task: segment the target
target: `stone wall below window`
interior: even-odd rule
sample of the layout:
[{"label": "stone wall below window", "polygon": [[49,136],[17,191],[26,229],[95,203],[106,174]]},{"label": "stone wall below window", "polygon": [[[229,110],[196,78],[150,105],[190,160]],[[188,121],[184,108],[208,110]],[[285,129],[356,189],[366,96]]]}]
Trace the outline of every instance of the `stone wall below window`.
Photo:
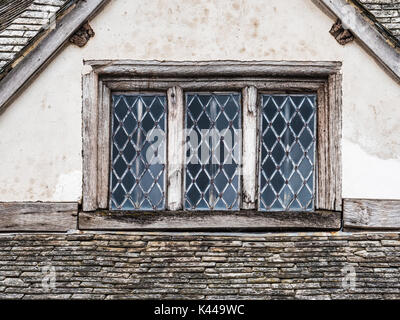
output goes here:
[{"label": "stone wall below window", "polygon": [[[182,298],[189,299],[321,299],[400,299],[400,233],[267,233],[259,234],[237,233],[218,234],[170,233],[121,233],[79,232],[66,234],[0,234],[0,298],[23,299],[49,298],[58,299],[148,299]],[[352,270],[356,278],[350,278]]]}]

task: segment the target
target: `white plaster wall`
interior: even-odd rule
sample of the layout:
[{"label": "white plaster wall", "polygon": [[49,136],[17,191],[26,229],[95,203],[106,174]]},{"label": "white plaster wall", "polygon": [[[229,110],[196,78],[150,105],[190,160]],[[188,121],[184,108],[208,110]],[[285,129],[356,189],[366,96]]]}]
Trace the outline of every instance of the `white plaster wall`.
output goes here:
[{"label": "white plaster wall", "polygon": [[0,117],[0,201],[75,201],[81,199],[82,160],[81,155],[81,77],[84,59],[193,60],[334,60],[343,62],[343,197],[351,197],[400,199],[400,87],[355,41],[342,48],[328,32],[333,21],[309,0],[184,0],[113,0],[91,22],[95,35],[83,49],[69,44]]}]

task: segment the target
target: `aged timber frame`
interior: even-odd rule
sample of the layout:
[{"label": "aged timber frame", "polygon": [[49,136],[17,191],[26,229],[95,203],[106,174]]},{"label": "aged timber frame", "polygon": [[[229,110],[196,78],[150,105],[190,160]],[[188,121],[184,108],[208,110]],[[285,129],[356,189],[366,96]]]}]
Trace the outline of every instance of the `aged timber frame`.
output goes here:
[{"label": "aged timber frame", "polygon": [[[83,211],[79,213],[79,229],[127,229],[131,230],[172,229],[314,229],[325,229],[338,230],[341,225],[342,200],[341,195],[341,85],[340,62],[287,62],[263,61],[255,62],[223,61],[201,62],[169,62],[121,60],[123,61],[86,61],[82,80],[83,104]],[[247,159],[243,164],[243,171],[251,174],[242,175],[242,199],[241,210],[236,212],[187,212],[182,210],[182,166],[184,154],[184,143],[183,128],[184,102],[183,95],[186,90],[213,91],[236,90],[242,92],[243,140],[242,159]],[[257,165],[258,151],[257,140],[258,94],[263,92],[284,93],[317,93],[317,136],[316,199],[315,212],[257,212]],[[167,210],[163,212],[112,212],[108,211],[110,156],[110,122],[111,92],[165,91],[168,99],[168,127],[176,130],[168,129],[167,138]]]},{"label": "aged timber frame", "polygon": [[345,230],[358,229],[381,230],[400,230],[400,200],[370,199],[343,199],[343,212],[344,216],[343,226]]},{"label": "aged timber frame", "polygon": [[78,204],[77,202],[4,202],[0,204],[0,231],[10,232],[29,231],[48,231],[63,232],[77,228]]}]

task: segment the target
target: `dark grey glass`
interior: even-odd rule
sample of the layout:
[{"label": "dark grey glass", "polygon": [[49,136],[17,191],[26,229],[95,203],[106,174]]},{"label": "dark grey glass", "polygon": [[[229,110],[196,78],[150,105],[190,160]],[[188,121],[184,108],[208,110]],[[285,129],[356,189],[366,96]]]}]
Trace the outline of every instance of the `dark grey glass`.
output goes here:
[{"label": "dark grey glass", "polygon": [[165,142],[166,116],[166,95],[143,94],[139,95],[132,94],[112,94],[112,138],[110,192],[110,209],[115,210],[160,210],[165,208],[165,165],[166,161]]},{"label": "dark grey glass", "polygon": [[241,120],[240,93],[187,93],[186,98],[186,128],[187,132],[185,178],[185,208],[189,210],[239,210],[240,183],[240,136]]},{"label": "dark grey glass", "polygon": [[261,148],[259,182],[259,210],[264,211],[309,211],[314,209],[315,148],[316,108],[316,95],[269,95],[265,94],[260,97],[262,102],[261,119]]}]

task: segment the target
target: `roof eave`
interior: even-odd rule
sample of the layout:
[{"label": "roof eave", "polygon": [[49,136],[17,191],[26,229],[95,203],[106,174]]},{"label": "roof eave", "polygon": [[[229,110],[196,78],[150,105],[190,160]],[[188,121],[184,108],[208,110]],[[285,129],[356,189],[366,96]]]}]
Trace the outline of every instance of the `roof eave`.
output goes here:
[{"label": "roof eave", "polygon": [[79,27],[91,17],[105,4],[110,0],[91,0],[89,1],[79,1],[74,8],[57,22],[55,29],[48,33],[33,50],[26,55],[0,82],[0,115],[5,109],[20,90],[21,91],[37,73],[41,71],[51,59],[63,46]]},{"label": "roof eave", "polygon": [[342,21],[342,24],[353,33],[353,34],[359,41],[385,68],[390,74],[394,76],[396,81],[400,82],[400,51],[396,43],[385,37],[377,28],[374,22],[368,19],[368,17],[362,14],[358,7],[350,0],[311,0],[321,7],[327,9],[332,14]]}]

